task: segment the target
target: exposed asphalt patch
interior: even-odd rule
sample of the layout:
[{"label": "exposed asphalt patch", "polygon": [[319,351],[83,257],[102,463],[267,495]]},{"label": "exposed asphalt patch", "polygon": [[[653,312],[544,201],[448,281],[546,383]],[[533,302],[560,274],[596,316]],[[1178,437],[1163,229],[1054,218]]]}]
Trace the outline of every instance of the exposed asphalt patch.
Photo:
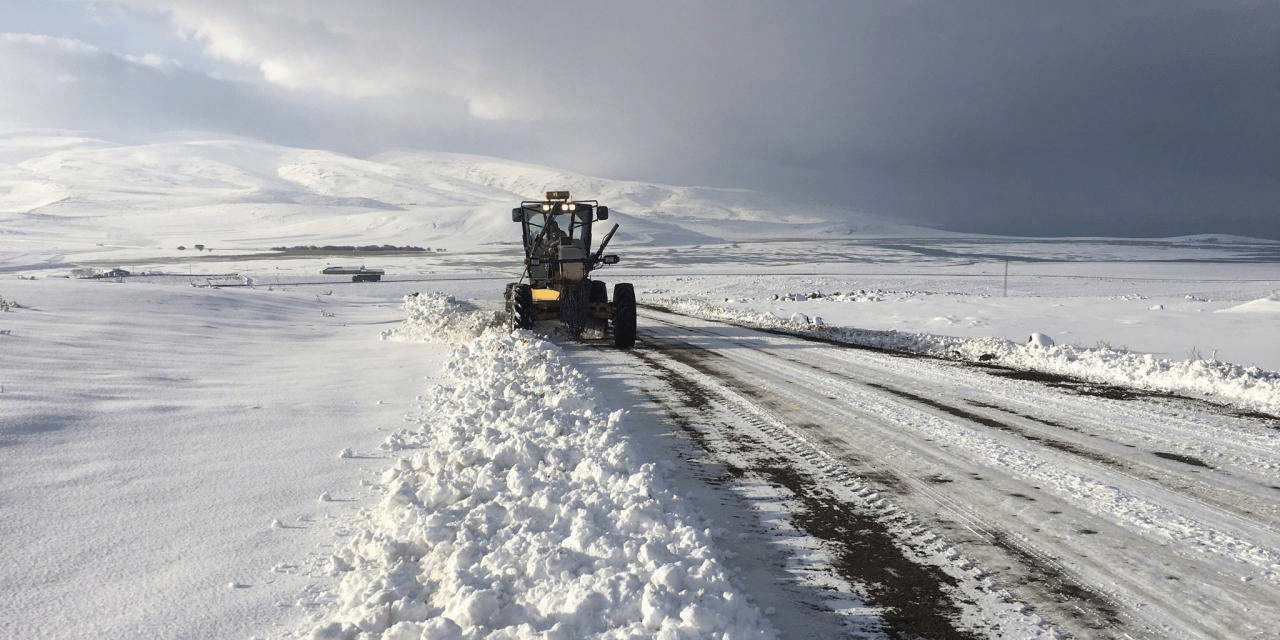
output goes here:
[{"label": "exposed asphalt patch", "polygon": [[1158,451],[1152,451],[1153,455],[1165,459],[1177,461],[1189,465],[1210,469],[1214,468],[1197,457]]},{"label": "exposed asphalt patch", "polygon": [[[1034,570],[1038,575],[1038,582],[1034,586],[1045,590],[1052,594],[1062,602],[1078,603],[1071,615],[1091,629],[1102,631],[1122,627],[1124,623],[1119,611],[1113,603],[1103,595],[1081,586],[1061,572],[1051,568],[1051,564],[1038,554],[1030,551],[1015,542],[1002,532],[993,531],[990,536],[993,544],[1007,552],[1021,564]],[[1079,605],[1087,605],[1087,609]]]},{"label": "exposed asphalt patch", "polygon": [[793,524],[813,536],[828,543],[834,556],[834,567],[837,573],[854,584],[864,585],[869,603],[885,607],[880,616],[891,626],[882,630],[889,638],[976,639],[974,634],[958,629],[953,622],[961,613],[946,591],[956,586],[956,580],[935,567],[913,562],[896,546],[884,523],[871,514],[861,513],[853,506],[842,502],[820,488],[813,479],[788,467],[756,467],[751,470],[768,479],[772,485],[786,487],[801,506],[792,515]]},{"label": "exposed asphalt patch", "polygon": [[995,429],[1017,435],[1029,441],[1120,469],[1128,470],[1123,463],[1095,451],[1089,450],[1070,443],[1032,434],[1021,428],[1001,421],[908,392],[876,383],[867,383],[872,387],[931,407],[960,418]]},{"label": "exposed asphalt patch", "polygon": [[1040,418],[1005,407],[998,405],[970,399],[964,401],[973,406],[977,407],[997,410],[1048,426],[1063,429],[1080,433],[1085,433],[1082,429],[1064,424],[1057,421]]},{"label": "exposed asphalt patch", "polygon": [[1008,368],[1000,365],[982,364],[980,368],[988,369],[988,374],[1004,378],[1035,382],[1054,388],[1062,389],[1080,395],[1098,397],[1116,400],[1132,400],[1143,398],[1193,399],[1171,393],[1091,382],[1069,376],[1038,371]]}]

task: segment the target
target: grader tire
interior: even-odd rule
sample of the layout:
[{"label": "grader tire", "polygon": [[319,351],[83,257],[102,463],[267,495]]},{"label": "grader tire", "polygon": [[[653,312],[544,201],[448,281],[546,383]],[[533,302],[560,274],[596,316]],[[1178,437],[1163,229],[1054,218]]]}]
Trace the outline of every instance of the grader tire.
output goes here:
[{"label": "grader tire", "polygon": [[561,291],[560,312],[560,317],[570,335],[577,338],[585,327],[590,316],[588,303],[589,297],[589,288],[585,282],[575,286],[567,286]]},{"label": "grader tire", "polygon": [[534,325],[534,310],[531,285],[526,284],[519,284],[512,289],[511,303],[512,307],[512,329],[532,329]]},{"label": "grader tire", "polygon": [[506,311],[510,314],[513,310],[513,292],[517,285],[514,281],[506,284],[503,296],[504,303]]},{"label": "grader tire", "polygon": [[633,286],[629,283],[620,283],[615,285],[613,294],[615,313],[613,321],[613,329],[614,345],[619,348],[627,349],[632,347],[635,343],[637,330],[636,319],[636,301]]},{"label": "grader tire", "polygon": [[603,281],[593,280],[590,283],[589,303],[608,303],[608,297],[607,286]]}]

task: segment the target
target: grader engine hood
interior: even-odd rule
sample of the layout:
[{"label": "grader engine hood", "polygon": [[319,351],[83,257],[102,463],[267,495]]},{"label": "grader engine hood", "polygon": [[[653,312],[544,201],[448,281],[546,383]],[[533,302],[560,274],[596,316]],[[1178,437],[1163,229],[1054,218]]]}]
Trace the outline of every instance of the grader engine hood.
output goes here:
[{"label": "grader engine hood", "polygon": [[563,245],[558,248],[558,259],[561,277],[567,283],[577,283],[585,279],[587,272],[586,261],[582,250],[573,245]]}]

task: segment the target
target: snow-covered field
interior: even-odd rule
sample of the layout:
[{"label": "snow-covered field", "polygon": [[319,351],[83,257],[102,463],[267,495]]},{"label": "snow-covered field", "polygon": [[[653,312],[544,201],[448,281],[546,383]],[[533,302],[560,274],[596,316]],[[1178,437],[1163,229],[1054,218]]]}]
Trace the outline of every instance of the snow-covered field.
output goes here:
[{"label": "snow-covered field", "polygon": [[[6,137],[0,161],[0,638],[414,637],[889,637],[910,626],[875,566],[860,575],[802,514],[819,502],[888,526],[884,543],[939,585],[930,621],[961,637],[1047,637],[1094,627],[1153,637],[1215,637],[1207,629],[1261,629],[1273,622],[1280,544],[1264,531],[1280,522],[1275,420],[1280,400],[1280,243],[1216,235],[1156,240],[998,238],[937,233],[874,222],[840,228],[812,209],[789,209],[758,194],[610,182],[502,161],[442,154],[390,155],[368,161],[235,140],[127,146],[57,133]],[[608,282],[633,281],[642,304],[751,327],[1208,400],[1212,405],[1053,398],[1035,425],[1032,382],[969,383],[927,368],[910,369],[956,397],[927,399],[930,388],[903,387],[905,410],[868,385],[829,391],[853,408],[803,406],[828,396],[786,398],[784,369],[766,401],[711,375],[718,370],[679,354],[725,349],[728,371],[748,371],[752,344],[776,357],[801,348],[736,327],[667,324],[651,313],[633,356],[576,345],[555,334],[510,333],[493,325],[503,285],[517,273],[508,210],[513,200],[561,185],[615,208],[623,228],[614,245],[624,262],[598,274]],[[1007,472],[1006,493],[1061,505],[1041,517],[952,479],[912,479],[906,469],[932,457],[866,449],[900,462],[907,490],[811,441],[827,414],[852,425],[861,411],[899,433],[953,442],[975,476]],[[968,496],[948,514],[984,509],[1038,555],[1060,543],[1063,555],[1045,562],[1092,585],[1124,583],[1078,603],[1092,613],[1076,620],[1052,603],[1071,589],[1038,588],[965,531],[930,519],[928,496]],[[976,435],[920,410],[920,402],[976,402],[951,418],[992,410],[977,392],[1028,403],[997,436]],[[262,253],[269,245],[330,244],[443,245],[451,250],[408,255],[283,255]],[[1150,612],[1171,606],[1161,572],[1206,571],[1186,617],[1160,628]],[[319,273],[327,265],[363,264],[388,270],[386,282],[359,285]],[[1011,435],[1056,425],[1071,429],[1070,442],[1046,454]],[[1232,585],[1257,584],[1249,610],[1212,614]],[[1140,562],[1150,535],[1168,552],[1116,579],[1094,554],[1120,564]],[[754,440],[776,444],[806,478],[778,476],[777,460],[742,443]],[[151,273],[97,281],[67,277],[73,268]],[[691,395],[667,408],[691,379],[725,397]],[[708,469],[755,465],[721,482]],[[810,371],[796,378],[816,388],[833,383]],[[1091,534],[1115,544],[1078,542],[1078,528]]]},{"label": "snow-covered field", "polygon": [[[163,637],[172,638],[244,637],[262,633],[294,617],[312,599],[307,590],[323,569],[323,552],[369,494],[360,471],[378,469],[385,461],[367,456],[381,442],[381,431],[392,428],[445,354],[435,346],[382,343],[376,335],[403,317],[396,300],[349,288],[334,291],[211,290],[172,285],[49,279],[27,281],[5,278],[2,296],[22,306],[0,316],[0,469],[2,610],[0,636],[8,638]],[[342,449],[354,449],[356,458],[338,459]]]}]

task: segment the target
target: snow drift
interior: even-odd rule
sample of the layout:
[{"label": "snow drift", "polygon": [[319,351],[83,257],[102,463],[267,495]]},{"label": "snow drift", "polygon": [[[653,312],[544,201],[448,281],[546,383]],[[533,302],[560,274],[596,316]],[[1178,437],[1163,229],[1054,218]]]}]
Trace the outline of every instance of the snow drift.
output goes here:
[{"label": "snow drift", "polygon": [[362,515],[355,536],[331,558],[332,569],[343,576],[331,612],[310,631],[312,638],[672,638],[677,637],[770,638],[774,632],[731,582],[709,533],[651,463],[640,459],[625,433],[623,412],[603,407],[587,378],[563,361],[559,348],[526,332],[493,328],[486,313],[439,294],[421,294],[406,299],[407,321],[388,336],[395,339],[457,340],[439,383],[422,399],[416,426],[389,437],[383,447],[402,456],[380,478],[385,497]]},{"label": "snow drift", "polygon": [[1280,294],[1273,294],[1273,295],[1243,303],[1226,309],[1219,310],[1217,313],[1231,313],[1238,314],[1242,313],[1261,314],[1280,314]]}]

